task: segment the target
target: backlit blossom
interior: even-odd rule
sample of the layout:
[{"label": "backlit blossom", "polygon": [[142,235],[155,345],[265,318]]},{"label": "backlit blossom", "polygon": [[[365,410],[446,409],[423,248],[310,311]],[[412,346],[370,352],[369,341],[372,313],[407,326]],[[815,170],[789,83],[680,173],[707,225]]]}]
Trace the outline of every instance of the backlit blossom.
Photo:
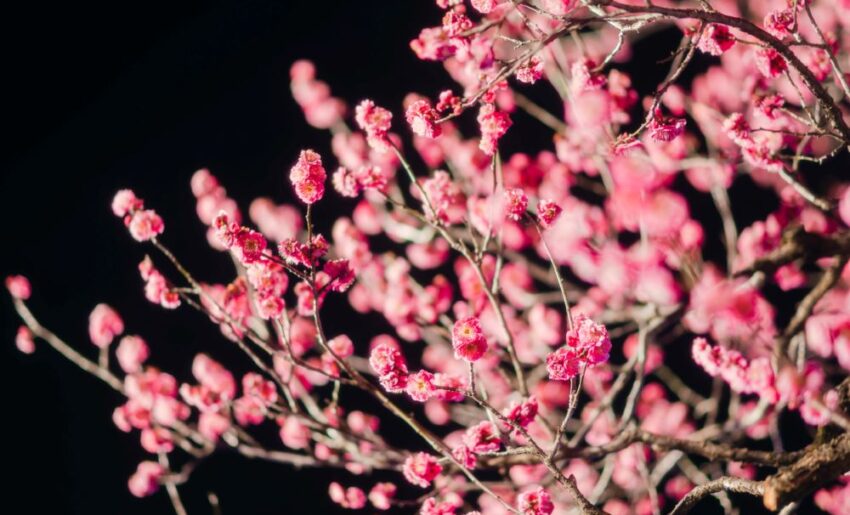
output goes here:
[{"label": "backlit blossom", "polygon": [[370,100],[363,100],[356,108],[356,121],[359,127],[366,132],[369,145],[379,151],[386,151],[388,146],[387,136],[391,127],[392,113],[385,109],[376,105]]},{"label": "backlit blossom", "polygon": [[729,29],[726,25],[716,24],[709,24],[704,30],[702,35],[697,44],[697,48],[701,51],[718,57],[731,48],[736,42],[734,37]]},{"label": "backlit blossom", "polygon": [[508,114],[497,110],[493,104],[483,104],[480,110],[477,118],[481,134],[481,138],[479,144],[480,149],[486,154],[491,156],[495,154],[498,142],[511,126],[512,122]]},{"label": "backlit blossom", "polygon": [[137,497],[145,497],[151,495],[157,491],[159,487],[159,479],[167,472],[160,464],[150,461],[143,461],[138,466],[135,472],[128,480],[128,486],[131,493]]},{"label": "backlit blossom", "polygon": [[21,300],[28,300],[31,295],[31,286],[29,281],[25,276],[19,275],[10,275],[5,280],[5,286],[13,298]]},{"label": "backlit blossom", "polygon": [[408,106],[405,113],[406,119],[412,130],[416,134],[423,137],[435,138],[441,135],[441,126],[435,123],[438,118],[438,114],[427,100],[416,100]]},{"label": "backlit blossom", "polygon": [[121,368],[127,373],[134,373],[140,370],[143,364],[149,356],[149,349],[146,343],[141,337],[129,335],[123,337],[120,341],[116,350],[116,357]]},{"label": "backlit blossom", "polygon": [[520,513],[524,515],[551,515],[554,510],[554,506],[552,502],[550,494],[546,490],[541,487],[537,487],[536,489],[524,492],[518,496],[517,507]]},{"label": "backlit blossom", "polygon": [[15,345],[19,351],[25,354],[32,354],[35,350],[35,345],[33,333],[27,326],[20,326],[17,331],[15,339]]},{"label": "backlit blossom", "polygon": [[482,357],[489,346],[481,328],[480,322],[477,317],[466,317],[455,322],[452,331],[452,344],[456,358],[465,360],[470,362],[474,362]]},{"label": "backlit blossom", "polygon": [[536,57],[532,57],[531,59],[517,69],[516,73],[516,77],[518,81],[529,84],[533,84],[539,80],[543,76],[544,66],[542,61]]},{"label": "backlit blossom", "polygon": [[407,379],[406,392],[411,399],[420,402],[424,402],[431,398],[435,394],[434,375],[426,370],[420,370],[409,375]]},{"label": "backlit blossom", "polygon": [[573,328],[567,332],[566,344],[547,357],[546,364],[550,379],[555,380],[567,380],[579,374],[583,367],[592,367],[608,360],[611,343],[605,326],[594,322],[583,314],[579,314],[575,319]]},{"label": "backlit blossom", "polygon": [[442,471],[442,467],[438,462],[437,458],[424,452],[421,452],[408,456],[405,461],[402,469],[405,479],[412,484],[426,489],[431,483]]},{"label": "backlit blossom", "polygon": [[115,337],[124,332],[124,325],[123,321],[117,312],[112,308],[105,304],[98,304],[91,313],[89,317],[89,335],[92,342],[99,348],[104,348],[110,345]]},{"label": "backlit blossom", "polygon": [[650,135],[654,140],[662,142],[669,142],[684,133],[686,122],[685,118],[665,117],[657,109],[648,126],[648,130]]},{"label": "backlit blossom", "polygon": [[153,210],[141,210],[133,213],[125,218],[125,222],[132,237],[138,241],[148,241],[163,233],[164,229],[164,223],[160,216]]},{"label": "backlit blossom", "polygon": [[313,204],[322,198],[324,194],[325,182],[327,176],[323,166],[321,156],[317,153],[311,150],[303,150],[300,154],[297,162],[290,171],[289,178],[295,189],[296,194],[303,203],[308,204]]},{"label": "backlit blossom", "polygon": [[528,205],[528,199],[524,191],[518,188],[505,190],[506,216],[515,221],[520,221],[525,215]]},{"label": "backlit blossom", "polygon": [[774,48],[757,48],[754,53],[756,66],[763,76],[767,78],[773,78],[778,76],[785,72],[787,68],[787,64],[784,58]]},{"label": "backlit blossom", "polygon": [[537,219],[542,228],[546,228],[552,225],[562,212],[562,208],[555,202],[547,199],[541,199],[537,205]]},{"label": "backlit blossom", "polygon": [[376,483],[369,492],[368,499],[374,508],[380,510],[386,510],[390,509],[392,501],[396,494],[397,488],[393,483],[384,482],[380,483]]}]

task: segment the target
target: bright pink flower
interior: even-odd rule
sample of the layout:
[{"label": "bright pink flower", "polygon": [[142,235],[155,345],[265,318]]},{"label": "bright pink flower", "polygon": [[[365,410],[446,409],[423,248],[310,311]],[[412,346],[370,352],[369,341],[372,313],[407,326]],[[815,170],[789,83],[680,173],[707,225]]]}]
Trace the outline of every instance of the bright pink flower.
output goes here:
[{"label": "bright pink flower", "polygon": [[611,345],[607,330],[604,325],[597,324],[583,314],[579,314],[575,319],[573,328],[567,332],[565,345],[548,356],[546,362],[550,380],[568,380],[579,374],[582,366],[591,367],[607,361]]},{"label": "bright pink flower", "polygon": [[332,501],[344,508],[349,509],[356,510],[364,508],[366,504],[366,495],[363,490],[357,487],[351,487],[345,488],[336,482],[332,482],[329,486],[329,495]]},{"label": "bright pink flower", "polygon": [[407,457],[403,465],[403,474],[407,481],[414,485],[424,488],[428,488],[430,484],[442,471],[442,467],[438,462],[437,458],[424,452],[420,452]]},{"label": "bright pink flower", "polygon": [[392,113],[384,108],[375,105],[373,101],[369,100],[364,100],[355,108],[355,118],[359,127],[366,132],[369,145],[376,150],[382,152],[386,151],[389,146],[387,135],[391,127]]},{"label": "bright pink flower", "polygon": [[255,263],[261,260],[267,245],[267,241],[263,235],[255,231],[243,227],[238,233],[233,246],[231,249],[234,253],[236,257],[242,264],[247,265]]},{"label": "bright pink flower", "polygon": [[405,390],[410,398],[418,402],[424,402],[435,395],[435,391],[434,378],[433,374],[425,370],[420,370],[408,376]]},{"label": "bright pink flower", "polygon": [[145,428],[141,431],[140,438],[141,447],[148,452],[153,453],[170,453],[174,448],[173,440],[169,431],[160,427]]},{"label": "bright pink flower", "polygon": [[423,181],[422,186],[428,201],[423,200],[425,210],[428,215],[441,221],[450,224],[461,223],[466,213],[466,199],[461,188],[453,182],[450,175],[445,171],[437,170],[432,177]]},{"label": "bright pink flower", "polygon": [[408,380],[408,371],[406,363],[403,357],[397,347],[387,342],[381,342],[374,346],[370,354],[369,362],[372,369],[378,374],[381,384],[387,391],[397,393],[405,390]]},{"label": "bright pink flower", "polygon": [[328,276],[331,281],[329,288],[333,291],[340,292],[345,292],[355,282],[355,275],[348,260],[344,259],[330,260],[325,263],[323,270]]},{"label": "bright pink flower", "polygon": [[543,62],[538,57],[533,57],[517,69],[516,74],[517,81],[529,84],[533,84],[539,80],[543,76],[544,68]]},{"label": "bright pink flower", "polygon": [[234,398],[236,390],[236,384],[233,375],[222,365],[205,354],[197,354],[194,359],[192,365],[192,373],[201,385],[224,398],[229,399]]},{"label": "bright pink flower", "polygon": [[775,49],[759,47],[754,54],[756,66],[763,76],[767,78],[774,78],[784,73],[787,69],[787,64],[785,60]]},{"label": "bright pink flower", "polygon": [[434,122],[439,118],[438,114],[427,100],[422,99],[412,103],[407,107],[405,115],[408,123],[414,133],[420,136],[433,139],[441,135],[442,130],[440,126]]},{"label": "bright pink flower", "polygon": [[569,13],[576,5],[576,0],[541,0],[540,4],[545,11],[556,16],[563,16]]},{"label": "bright pink flower", "polygon": [[461,98],[457,96],[450,90],[445,90],[440,93],[438,102],[435,107],[437,111],[441,113],[460,114],[463,108],[462,104],[463,102]]},{"label": "bright pink flower", "polygon": [[394,484],[386,482],[377,483],[373,486],[368,495],[369,501],[375,509],[382,510],[389,510],[391,506],[391,502],[396,494],[397,488]]},{"label": "bright pink flower", "polygon": [[108,347],[116,336],[120,335],[124,330],[124,325],[122,320],[116,311],[106,304],[98,304],[89,316],[89,335],[91,340],[97,347],[102,348]]},{"label": "bright pink flower", "polygon": [[17,331],[15,341],[16,346],[19,351],[25,354],[32,354],[35,350],[35,345],[33,333],[31,331],[27,326],[20,326]]},{"label": "bright pink flower", "polygon": [[508,218],[516,221],[520,221],[526,213],[528,205],[528,199],[524,191],[518,188],[506,189],[504,193],[505,199],[505,211]]},{"label": "bright pink flower", "polygon": [[335,190],[343,197],[355,198],[361,193],[361,186],[359,183],[355,174],[344,167],[339,167],[336,172],[332,175],[332,182]]},{"label": "bright pink flower", "polygon": [[305,449],[309,447],[311,439],[310,429],[295,416],[290,416],[285,418],[282,424],[279,433],[280,437],[284,445],[293,449]]},{"label": "bright pink flower", "polygon": [[418,513],[420,515],[455,515],[457,510],[457,506],[451,502],[445,501],[440,502],[434,497],[430,497],[423,502]]},{"label": "bright pink flower", "polygon": [[487,14],[494,10],[501,0],[471,0],[471,4],[474,9],[483,14]]},{"label": "bright pink flower", "polygon": [[660,110],[656,110],[647,128],[652,139],[662,142],[670,142],[679,136],[684,133],[686,122],[685,118],[664,117]]},{"label": "bright pink flower", "polygon": [[452,456],[464,467],[469,470],[473,470],[477,464],[477,455],[466,445],[459,445],[461,446],[454,447],[451,452]]},{"label": "bright pink flower", "polygon": [[324,184],[327,177],[320,155],[312,150],[307,149],[300,152],[298,160],[291,170],[289,178],[295,189],[296,194],[303,203],[307,204],[312,204],[320,200],[324,194]]},{"label": "bright pink flower", "polygon": [[783,39],[791,36],[795,21],[795,17],[794,12],[790,9],[784,9],[782,10],[775,10],[768,13],[765,17],[763,23],[766,30],[778,39]]},{"label": "bright pink flower", "polygon": [[478,424],[467,429],[463,438],[464,444],[474,453],[478,454],[498,451],[501,447],[502,441],[496,428],[491,421],[483,421]]},{"label": "bright pink flower", "polygon": [[124,217],[144,208],[143,201],[137,197],[133,191],[128,189],[124,189],[118,191],[114,197],[111,207],[114,214],[119,217]]},{"label": "bright pink flower", "polygon": [[132,214],[125,217],[125,222],[132,237],[141,242],[150,240],[163,233],[164,229],[164,224],[161,218],[152,210],[142,210],[136,211]]},{"label": "bright pink flower", "polygon": [[127,373],[134,373],[140,370],[143,364],[147,359],[149,355],[149,349],[146,343],[141,337],[129,335],[122,337],[116,350],[116,357],[121,368]]},{"label": "bright pink flower", "polygon": [[242,386],[243,392],[246,396],[250,396],[259,399],[263,404],[268,405],[275,403],[278,398],[277,388],[273,381],[265,379],[259,373],[249,372],[242,377]]},{"label": "bright pink flower", "polygon": [[741,113],[732,113],[723,123],[722,127],[727,136],[738,145],[743,147],[751,145],[752,141],[749,124]]},{"label": "bright pink flower", "polygon": [[512,122],[508,114],[501,111],[497,111],[493,104],[483,104],[479,112],[477,119],[479,124],[481,135],[481,139],[479,143],[479,147],[486,155],[491,156],[495,154],[498,142],[511,126]]},{"label": "bright pink flower", "polygon": [[551,500],[551,496],[546,490],[541,487],[537,487],[536,489],[524,492],[519,495],[517,503],[518,510],[523,515],[551,515],[554,510],[554,506]]},{"label": "bright pink flower", "polygon": [[477,317],[471,316],[459,320],[454,323],[452,331],[452,344],[456,358],[472,362],[476,361],[482,357],[488,348],[488,344],[481,328],[480,322]]},{"label": "bright pink flower", "polygon": [[350,338],[346,335],[342,334],[333,338],[327,342],[328,347],[339,357],[344,359],[350,357],[354,352],[354,345]]},{"label": "bright pink flower", "polygon": [[5,280],[5,286],[13,298],[21,300],[28,300],[31,295],[31,286],[29,281],[25,276],[19,275],[10,275]]},{"label": "bright pink flower", "polygon": [[537,209],[537,219],[542,228],[547,228],[551,226],[560,215],[562,211],[562,209],[556,202],[545,199],[538,200]]},{"label": "bright pink flower", "polygon": [[[526,400],[522,402],[518,402],[514,401],[509,407],[505,409],[502,413],[505,418],[521,427],[525,428],[534,420],[537,415],[539,407],[538,402],[535,396],[531,396]],[[506,430],[511,430],[513,427],[507,427]]]},{"label": "bright pink flower", "polygon": [[159,487],[159,480],[167,472],[162,466],[155,462],[149,461],[143,461],[137,467],[136,472],[128,479],[128,486],[131,493],[137,497],[145,497],[151,495],[157,491]]},{"label": "bright pink flower", "polygon": [[720,56],[734,45],[736,41],[729,29],[726,25],[713,24],[709,24],[705,29],[702,36],[697,44],[697,48],[703,52],[716,56]]}]

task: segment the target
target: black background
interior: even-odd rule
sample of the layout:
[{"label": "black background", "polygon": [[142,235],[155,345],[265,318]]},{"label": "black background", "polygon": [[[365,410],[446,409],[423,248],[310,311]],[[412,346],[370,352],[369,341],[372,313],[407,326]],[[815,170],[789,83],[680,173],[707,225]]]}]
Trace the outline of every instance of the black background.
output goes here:
[{"label": "black background", "polygon": [[[86,335],[87,315],[97,302],[108,302],[122,314],[129,333],[141,334],[152,346],[151,362],[181,378],[188,378],[191,356],[202,350],[238,369],[243,360],[204,318],[189,312],[169,313],[144,301],[136,266],[148,249],[132,241],[108,207],[115,190],[130,186],[166,219],[165,241],[202,280],[227,281],[232,273],[230,259],[208,248],[188,184],[192,171],[208,166],[244,209],[257,195],[292,201],[286,174],[301,148],[328,149],[328,134],[308,126],[289,93],[289,65],[299,57],[315,60],[319,77],[351,105],[367,97],[394,110],[399,121],[401,100],[409,90],[433,95],[452,85],[440,65],[418,61],[407,45],[422,27],[439,24],[440,12],[431,0],[286,1],[244,0],[237,2],[86,2],[81,5],[20,3],[4,7],[2,40],[4,149],[0,166],[0,218],[4,227],[0,274],[23,273],[33,281],[32,308],[43,322],[77,347],[95,355]],[[132,436],[119,432],[111,422],[111,410],[121,402],[119,396],[43,347],[30,357],[17,353],[12,342],[17,323],[5,294],[0,302],[0,380],[2,384],[3,463],[8,475],[2,490],[7,513],[170,513],[164,493],[138,501],[127,492],[126,481],[140,459],[149,459]],[[191,515],[210,512],[203,499],[207,491],[216,491],[226,514],[325,513],[336,511],[326,496],[328,481],[352,482],[351,475],[325,471],[294,471],[288,467],[246,460],[224,453],[203,462],[183,491]],[[664,67],[646,66],[675,48],[676,38],[661,36],[638,48],[641,58],[624,67],[643,94],[664,74]],[[763,217],[777,205],[770,194],[751,202],[755,189],[742,179],[731,193],[741,227]],[[690,194],[693,210],[706,229],[709,257],[722,259],[718,221],[709,198]],[[510,150],[552,148],[546,129],[519,121],[504,140]],[[371,335],[379,317],[365,319],[370,328],[358,334],[364,320],[335,313],[328,332]],[[352,206],[331,193],[321,205],[320,226]],[[543,92],[540,102],[556,100]]]},{"label": "black background", "polygon": [[[31,306],[42,321],[78,348],[93,352],[86,333],[88,313],[97,302],[108,302],[123,315],[128,332],[143,335],[152,346],[152,363],[187,379],[191,357],[201,349],[226,362],[242,360],[200,315],[167,312],[144,301],[136,266],[148,249],[132,241],[108,207],[118,188],[131,187],[166,219],[165,241],[203,279],[225,281],[232,269],[226,257],[208,248],[187,182],[195,169],[208,166],[243,206],[259,195],[291,201],[286,175],[300,148],[328,149],[328,134],[308,126],[289,92],[288,66],[298,58],[312,58],[336,95],[353,103],[368,96],[397,110],[406,91],[449,85],[441,66],[420,63],[406,45],[423,26],[439,24],[440,12],[430,1],[345,1],[332,2],[245,0],[238,2],[89,2],[48,5],[22,2],[4,6],[2,41],[4,143],[0,191],[4,238],[0,255],[0,274],[25,273],[35,286]],[[128,494],[126,482],[139,460],[150,459],[138,445],[137,436],[120,433],[111,422],[111,411],[122,400],[105,386],[67,363],[45,346],[29,357],[16,352],[12,341],[17,324],[5,293],[0,301],[1,351],[3,462],[9,474],[2,489],[7,513],[168,513],[171,509],[164,493],[140,501]],[[184,491],[190,513],[208,513],[204,498],[207,489],[218,492],[225,513],[318,513],[334,511],[326,492],[334,473],[293,470],[284,466],[243,460],[226,454],[204,461]]]}]

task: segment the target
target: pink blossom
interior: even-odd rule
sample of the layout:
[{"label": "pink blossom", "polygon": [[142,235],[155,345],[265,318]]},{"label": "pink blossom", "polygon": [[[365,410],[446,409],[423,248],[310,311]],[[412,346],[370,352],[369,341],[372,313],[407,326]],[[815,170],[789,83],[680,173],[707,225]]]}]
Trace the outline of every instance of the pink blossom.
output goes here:
[{"label": "pink blossom", "polygon": [[546,490],[541,487],[537,487],[536,489],[524,492],[518,496],[517,506],[520,513],[524,515],[551,515],[554,510],[554,506],[551,500],[551,496]]},{"label": "pink blossom", "polygon": [[357,487],[351,487],[345,488],[336,482],[332,482],[329,487],[329,495],[332,501],[344,508],[356,510],[364,508],[366,504],[366,495],[363,490]]},{"label": "pink blossom", "polygon": [[137,197],[133,191],[128,189],[124,189],[117,192],[113,199],[111,207],[114,214],[119,217],[124,217],[129,214],[131,214],[144,208],[143,201]]},{"label": "pink blossom", "polygon": [[782,39],[790,37],[794,28],[795,20],[795,13],[790,9],[776,10],[770,12],[765,16],[763,24],[766,30],[772,35],[777,38]]},{"label": "pink blossom", "polygon": [[356,174],[344,167],[339,167],[336,172],[332,175],[332,183],[335,190],[343,197],[356,198],[360,193],[362,188],[357,179]]},{"label": "pink blossom", "polygon": [[359,127],[366,132],[369,145],[373,148],[381,152],[386,151],[389,145],[387,137],[389,131],[391,127],[392,113],[385,109],[376,105],[370,100],[364,100],[356,107],[355,114],[356,121]]},{"label": "pink blossom", "polygon": [[161,218],[152,210],[141,210],[134,212],[125,218],[125,222],[132,237],[141,242],[150,240],[163,233],[164,229],[164,224]]},{"label": "pink blossom", "polygon": [[563,16],[569,13],[576,5],[576,0],[541,0],[540,4],[545,11],[556,16]]},{"label": "pink blossom", "polygon": [[460,223],[466,214],[465,197],[460,187],[452,181],[451,176],[445,171],[439,170],[434,173],[433,177],[427,179],[421,184],[428,200],[423,199],[425,211],[430,216],[448,224]]},{"label": "pink blossom", "polygon": [[537,219],[542,228],[548,228],[555,222],[562,212],[562,208],[554,201],[546,199],[542,199],[538,201],[537,208]]},{"label": "pink blossom", "polygon": [[567,332],[565,346],[560,348],[546,358],[546,362],[550,380],[567,380],[579,374],[581,367],[591,367],[607,361],[611,345],[607,330],[604,325],[595,323],[582,313],[575,318],[573,328]]},{"label": "pink blossom", "polygon": [[5,278],[5,286],[13,298],[21,300],[28,300],[31,295],[31,286],[29,281],[25,276],[19,275],[11,275]]},{"label": "pink blossom", "polygon": [[475,454],[494,452],[498,451],[501,447],[502,441],[496,428],[491,421],[483,421],[467,429],[463,438],[464,444]]},{"label": "pink blossom", "polygon": [[408,376],[405,390],[410,398],[418,402],[424,402],[434,396],[435,392],[434,378],[433,374],[425,370],[420,370]]},{"label": "pink blossom", "polygon": [[344,259],[332,260],[326,262],[323,268],[324,273],[326,273],[331,280],[329,288],[333,291],[340,292],[345,292],[355,282],[355,275],[348,260]]},{"label": "pink blossom", "polygon": [[534,420],[538,413],[539,407],[536,396],[532,396],[521,402],[512,402],[511,405],[502,412],[503,416],[508,420],[523,428],[528,427]]},{"label": "pink blossom", "polygon": [[453,457],[465,468],[472,471],[477,465],[477,456],[467,445],[461,445],[460,446],[454,447],[451,452]]},{"label": "pink blossom", "polygon": [[500,0],[471,0],[471,4],[474,9],[483,14],[487,14],[493,11],[500,2]]},{"label": "pink blossom", "polygon": [[378,374],[381,384],[387,391],[397,393],[405,390],[408,382],[408,369],[403,357],[397,347],[385,342],[381,342],[374,346],[370,354],[369,362],[372,369]]},{"label": "pink blossom", "polygon": [[652,139],[662,142],[669,142],[684,133],[686,122],[685,118],[664,117],[660,110],[656,110],[648,125],[649,134]]},{"label": "pink blossom", "polygon": [[159,487],[159,480],[167,472],[162,466],[155,462],[149,461],[143,461],[138,465],[134,474],[129,478],[128,485],[130,492],[137,497],[145,497],[151,495],[157,491]]},{"label": "pink blossom", "polygon": [[89,335],[92,342],[99,348],[106,348],[112,343],[113,339],[124,331],[124,325],[122,320],[116,311],[106,304],[98,304],[91,313],[89,317]]},{"label": "pink blossom", "polygon": [[430,497],[423,502],[418,513],[420,515],[455,515],[457,508],[456,504],[446,501],[440,502],[434,497]]},{"label": "pink blossom", "polygon": [[517,81],[529,84],[533,84],[539,80],[543,76],[544,68],[543,62],[538,57],[533,57],[517,69],[516,74]]},{"label": "pink blossom", "polygon": [[472,362],[476,361],[482,357],[488,348],[488,344],[481,328],[480,322],[477,317],[470,316],[459,320],[454,323],[452,331],[452,344],[456,358]]},{"label": "pink blossom", "polygon": [[505,190],[506,216],[515,221],[520,221],[524,216],[527,210],[528,204],[528,199],[524,191],[518,188],[514,188]]},{"label": "pink blossom", "polygon": [[227,399],[231,399],[235,396],[236,388],[236,384],[232,374],[219,363],[205,354],[197,354],[194,359],[192,365],[192,373],[202,386],[206,387],[211,391]]},{"label": "pink blossom", "polygon": [[25,354],[32,354],[35,350],[34,336],[31,330],[26,326],[20,326],[17,331],[15,339],[15,345],[19,351]]},{"label": "pink blossom", "polygon": [[480,109],[477,119],[479,124],[481,135],[481,139],[479,145],[480,149],[487,155],[491,156],[495,154],[498,142],[511,126],[512,122],[508,114],[501,111],[497,111],[493,104],[483,104]]},{"label": "pink blossom", "polygon": [[296,194],[302,202],[309,205],[318,201],[324,196],[324,183],[327,177],[320,155],[312,150],[307,149],[300,152],[298,160],[291,170],[289,178],[295,189]]},{"label": "pink blossom", "polygon": [[439,116],[428,101],[423,99],[415,101],[408,106],[405,113],[406,119],[412,130],[417,135],[428,138],[435,138],[441,135],[441,126],[435,123]]},{"label": "pink blossom", "polygon": [[765,48],[759,47],[754,54],[756,66],[763,76],[767,78],[774,78],[785,72],[787,68],[787,64],[784,58],[774,48]]},{"label": "pink blossom", "polygon": [[406,480],[412,484],[426,489],[430,484],[442,471],[442,467],[438,462],[437,458],[424,452],[421,452],[408,456],[404,462],[402,470]]},{"label": "pink blossom", "polygon": [[391,507],[391,503],[396,494],[397,488],[393,483],[383,482],[381,483],[377,483],[373,486],[368,495],[369,501],[375,509],[382,510],[389,510]]},{"label": "pink blossom", "polygon": [[120,341],[116,351],[116,357],[121,368],[127,373],[134,373],[140,370],[143,364],[147,359],[149,355],[149,349],[146,343],[141,337],[128,335],[123,337]]},{"label": "pink blossom", "polygon": [[701,51],[718,57],[731,48],[736,42],[734,37],[729,29],[726,25],[714,24],[710,24],[704,29],[702,37],[698,40],[697,48]]},{"label": "pink blossom", "polygon": [[281,440],[285,446],[294,449],[304,449],[309,447],[311,438],[310,429],[295,416],[289,416],[282,422],[279,433]]}]

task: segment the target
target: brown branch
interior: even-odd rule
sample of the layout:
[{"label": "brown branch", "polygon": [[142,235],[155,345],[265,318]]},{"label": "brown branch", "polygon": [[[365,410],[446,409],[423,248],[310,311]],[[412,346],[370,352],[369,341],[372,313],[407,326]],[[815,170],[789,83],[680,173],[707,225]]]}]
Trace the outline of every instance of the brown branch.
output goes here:
[{"label": "brown branch", "polygon": [[756,496],[761,496],[765,488],[762,483],[745,479],[732,477],[722,477],[720,478],[698,486],[692,490],[684,497],[679,502],[670,513],[670,515],[682,515],[687,513],[699,503],[702,499],[711,494],[722,492],[729,492],[744,493]]},{"label": "brown branch", "polygon": [[810,446],[799,460],[793,464],[781,469],[775,474],[764,481],[763,503],[768,509],[777,510],[783,506],[801,499],[813,491],[832,482],[845,473],[850,469],[850,433],[844,433],[834,439],[824,444]]}]

